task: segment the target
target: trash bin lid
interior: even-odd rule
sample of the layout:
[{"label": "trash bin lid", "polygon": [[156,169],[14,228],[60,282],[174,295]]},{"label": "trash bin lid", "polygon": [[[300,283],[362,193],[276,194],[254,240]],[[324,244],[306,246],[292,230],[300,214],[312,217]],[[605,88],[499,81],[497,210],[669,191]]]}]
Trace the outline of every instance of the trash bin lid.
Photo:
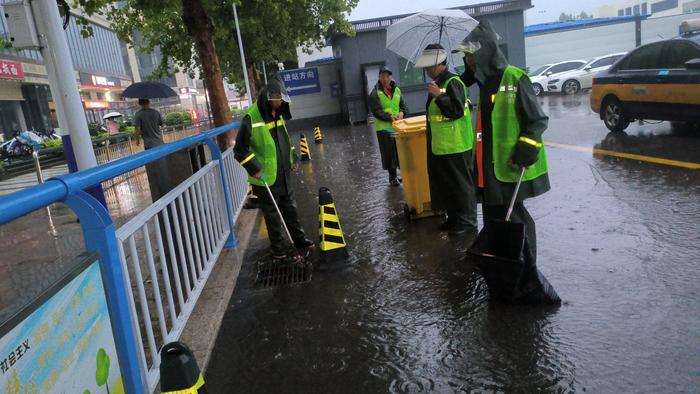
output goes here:
[{"label": "trash bin lid", "polygon": [[393,122],[393,126],[395,130],[399,133],[407,133],[426,132],[426,116],[422,115],[418,116],[407,118]]}]

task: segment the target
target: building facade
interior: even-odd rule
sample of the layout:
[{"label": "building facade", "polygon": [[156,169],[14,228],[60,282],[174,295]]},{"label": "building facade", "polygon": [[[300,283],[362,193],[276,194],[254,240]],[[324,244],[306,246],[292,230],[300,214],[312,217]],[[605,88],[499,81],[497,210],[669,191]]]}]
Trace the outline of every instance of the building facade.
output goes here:
[{"label": "building facade", "polygon": [[[109,26],[109,22],[99,17],[87,18],[94,35],[88,38],[83,38],[75,18],[85,18],[80,12],[73,9],[69,24],[65,31],[71,57],[75,70],[72,76],[79,85],[80,94],[88,122],[101,123],[103,115],[111,111],[127,113],[131,110],[126,102],[121,99],[121,93],[132,81],[132,72],[129,62],[124,60],[134,56],[125,49]],[[47,131],[58,127],[53,100],[43,59],[39,51],[31,50],[0,49],[0,133],[5,139],[10,138],[15,132],[26,130]],[[0,35],[4,38],[8,37],[7,23],[4,18],[0,18]],[[0,0],[0,15],[4,15],[2,5],[7,0]]]},{"label": "building facade", "polygon": [[[367,96],[369,92],[376,83],[379,69],[384,65],[393,70],[393,77],[400,86],[411,115],[425,112],[427,78],[421,69],[414,68],[403,59],[386,49],[386,28],[411,14],[351,22],[356,36],[336,35],[329,39],[333,49],[333,55],[338,61],[337,65],[340,88],[340,108],[348,122],[353,123],[366,121],[368,117]],[[477,20],[487,19],[492,23],[500,38],[499,46],[511,64],[522,67],[526,64],[524,33],[524,11],[532,7],[531,0],[511,0],[456,7],[466,12]]]},{"label": "building facade", "polygon": [[700,0],[628,0],[615,3],[617,4],[603,6],[596,9],[593,14],[596,17],[634,16],[635,15],[648,15],[651,17],[664,17],[677,15],[687,13],[700,12]]}]

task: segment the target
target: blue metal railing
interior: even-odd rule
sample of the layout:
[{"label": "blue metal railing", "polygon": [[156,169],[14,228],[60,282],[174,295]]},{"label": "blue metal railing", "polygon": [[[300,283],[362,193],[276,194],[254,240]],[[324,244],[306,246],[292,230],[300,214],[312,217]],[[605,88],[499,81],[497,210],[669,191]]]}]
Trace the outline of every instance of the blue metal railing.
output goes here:
[{"label": "blue metal railing", "polygon": [[0,197],[0,224],[4,224],[54,203],[63,202],[73,210],[79,219],[83,230],[87,251],[99,253],[118,355],[119,363],[126,391],[130,393],[146,393],[144,371],[140,371],[137,350],[137,343],[125,286],[125,273],[120,259],[116,229],[107,209],[97,200],[85,191],[94,186],[201,142],[205,142],[210,149],[213,161],[218,159],[226,207],[228,212],[227,221],[230,227],[230,234],[224,246],[233,247],[236,243],[234,235],[234,220],[228,184],[221,151],[215,141],[216,136],[239,127],[240,121],[217,128],[102,165],[85,170],[49,179],[44,183],[4,196]]}]

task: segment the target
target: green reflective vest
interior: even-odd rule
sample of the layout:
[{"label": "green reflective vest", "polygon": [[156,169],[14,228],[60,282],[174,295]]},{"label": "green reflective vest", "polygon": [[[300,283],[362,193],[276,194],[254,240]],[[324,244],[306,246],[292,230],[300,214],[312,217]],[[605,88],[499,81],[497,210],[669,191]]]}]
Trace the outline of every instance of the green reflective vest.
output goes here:
[{"label": "green reflective vest", "polygon": [[[397,116],[400,111],[400,103],[401,93],[400,89],[396,86],[393,96],[390,98],[385,94],[383,90],[376,88],[377,94],[379,98],[380,103],[382,107],[383,111],[393,116]],[[385,121],[375,118],[376,131],[388,131],[395,132],[391,121]]]},{"label": "green reflective vest", "polygon": [[431,137],[431,150],[434,155],[445,155],[465,152],[472,149],[475,137],[472,127],[470,112],[468,107],[467,92],[467,88],[458,76],[453,76],[446,81],[442,87],[442,91],[444,92],[451,80],[455,80],[462,84],[465,92],[465,103],[464,116],[458,119],[451,119],[444,116],[435,102],[435,98],[431,99],[428,109],[428,122],[430,123]]},{"label": "green reflective vest", "polygon": [[[520,170],[514,167],[508,163],[513,154],[521,132],[516,110],[516,95],[519,80],[523,77],[527,77],[527,73],[519,68],[509,65],[504,72],[498,91],[492,98],[494,105],[492,115],[493,159],[496,178],[502,182],[517,182],[520,176]],[[528,168],[524,173],[523,181],[530,181],[548,172],[545,148],[541,145],[537,162]],[[536,143],[543,143],[541,140]]]},{"label": "green reflective vest", "polygon": [[[254,157],[262,164],[262,177],[261,181],[251,176],[247,177],[250,184],[260,186],[264,185],[263,180],[267,182],[270,186],[275,183],[277,174],[277,148],[270,132],[277,126],[283,126],[288,143],[289,138],[285,123],[282,117],[277,121],[265,123],[256,102],[252,107],[247,111],[246,115],[250,117],[251,123],[251,138],[250,147],[251,155],[240,163],[243,164]],[[290,165],[294,165],[294,147],[290,142]]]}]

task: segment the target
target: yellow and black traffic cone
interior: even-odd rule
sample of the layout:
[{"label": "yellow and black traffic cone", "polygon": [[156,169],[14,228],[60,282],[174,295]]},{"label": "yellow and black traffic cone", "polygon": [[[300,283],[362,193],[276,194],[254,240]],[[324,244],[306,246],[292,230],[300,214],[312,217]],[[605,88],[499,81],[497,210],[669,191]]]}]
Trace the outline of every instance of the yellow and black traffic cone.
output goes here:
[{"label": "yellow and black traffic cone", "polygon": [[172,342],[165,345],[161,351],[160,378],[160,383],[161,393],[166,394],[182,393],[195,394],[207,393],[204,380],[195,358],[190,349],[183,342]]},{"label": "yellow and black traffic cone", "polygon": [[306,137],[302,134],[301,133],[300,146],[301,160],[303,161],[307,161],[311,160],[311,156],[308,144]]},{"label": "yellow and black traffic cone", "polygon": [[316,144],[321,144],[323,140],[323,136],[320,128],[317,124],[314,129],[314,139]]},{"label": "yellow and black traffic cone", "polygon": [[249,187],[246,200],[243,207],[245,209],[257,209],[258,207],[257,200],[258,202],[257,197],[254,193],[252,188],[249,184]]},{"label": "yellow and black traffic cone", "polygon": [[345,241],[340,222],[330,190],[327,188],[323,187],[319,189],[319,225],[320,247],[320,258],[322,262],[328,263],[347,258],[347,245]]}]

